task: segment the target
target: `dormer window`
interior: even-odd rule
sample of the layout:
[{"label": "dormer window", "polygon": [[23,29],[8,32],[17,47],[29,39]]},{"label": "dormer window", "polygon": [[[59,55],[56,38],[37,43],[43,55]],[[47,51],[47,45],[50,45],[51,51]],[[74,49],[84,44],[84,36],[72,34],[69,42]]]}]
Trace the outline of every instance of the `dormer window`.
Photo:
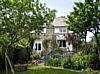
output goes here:
[{"label": "dormer window", "polygon": [[66,32],[66,28],[63,28],[63,32]]},{"label": "dormer window", "polygon": [[61,31],[59,32],[63,32],[62,28],[58,29]]},{"label": "dormer window", "polygon": [[67,28],[59,28],[59,32],[62,33],[68,32],[66,30],[66,29]]}]

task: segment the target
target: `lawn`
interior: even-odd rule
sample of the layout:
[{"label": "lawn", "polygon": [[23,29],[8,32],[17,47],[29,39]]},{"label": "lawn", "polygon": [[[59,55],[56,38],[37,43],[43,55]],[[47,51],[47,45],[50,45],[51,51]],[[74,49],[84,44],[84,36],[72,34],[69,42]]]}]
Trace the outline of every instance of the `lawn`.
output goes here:
[{"label": "lawn", "polygon": [[18,72],[15,74],[80,74],[77,72],[72,71],[61,69],[56,69],[52,68],[40,67],[36,67],[34,68],[35,67],[31,68],[28,70],[24,72]]},{"label": "lawn", "polygon": [[[72,71],[61,69],[56,68],[52,68],[48,67],[50,68],[46,67],[42,67],[36,66],[38,67],[32,67],[27,70],[28,71],[19,72],[15,72],[15,74],[81,74],[78,72]],[[0,72],[0,74],[6,74],[4,72]],[[9,74],[11,74],[10,72]]]}]

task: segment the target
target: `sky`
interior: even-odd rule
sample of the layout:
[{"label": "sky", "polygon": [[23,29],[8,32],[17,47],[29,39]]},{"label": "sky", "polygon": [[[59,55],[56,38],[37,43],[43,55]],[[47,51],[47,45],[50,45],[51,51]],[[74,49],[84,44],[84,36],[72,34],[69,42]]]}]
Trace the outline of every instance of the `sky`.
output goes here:
[{"label": "sky", "polygon": [[71,12],[73,11],[73,7],[74,5],[75,7],[74,2],[79,2],[79,1],[83,2],[85,0],[59,0],[61,1],[57,0],[40,0],[41,3],[46,3],[46,6],[50,8],[51,9],[56,9],[57,11],[57,16],[56,14],[57,17],[62,16],[66,16]]},{"label": "sky", "polygon": [[[63,16],[68,16],[66,15],[71,14],[69,13],[73,11],[73,9],[74,5],[75,7],[74,2],[80,2],[78,1],[83,2],[85,1],[83,0],[59,0],[61,1],[57,0],[40,0],[40,3],[46,3],[46,6],[50,8],[51,9],[56,9],[57,11],[56,17]],[[88,41],[92,40],[89,38],[94,35],[93,34],[89,32],[88,31],[87,41]]]}]

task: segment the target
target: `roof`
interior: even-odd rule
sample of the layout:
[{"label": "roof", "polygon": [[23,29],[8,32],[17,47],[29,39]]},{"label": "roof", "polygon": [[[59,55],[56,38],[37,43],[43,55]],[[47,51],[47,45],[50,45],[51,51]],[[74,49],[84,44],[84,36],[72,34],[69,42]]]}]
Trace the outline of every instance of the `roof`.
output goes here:
[{"label": "roof", "polygon": [[62,26],[66,26],[66,20],[65,16],[63,16],[55,18],[52,24],[54,25],[52,26],[58,27]]}]

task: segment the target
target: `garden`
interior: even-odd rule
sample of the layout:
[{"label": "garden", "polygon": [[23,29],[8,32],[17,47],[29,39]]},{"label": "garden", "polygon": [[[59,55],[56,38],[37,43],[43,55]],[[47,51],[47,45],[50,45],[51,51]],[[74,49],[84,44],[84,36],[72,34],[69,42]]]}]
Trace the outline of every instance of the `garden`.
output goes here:
[{"label": "garden", "polygon": [[[68,70],[66,70],[58,68],[45,67],[41,66],[32,66],[30,67],[29,65],[28,70],[24,71],[20,71],[22,72],[18,71],[14,73],[17,74],[80,74],[80,72]],[[5,72],[4,71],[0,71],[0,74],[5,74]],[[11,74],[11,72],[9,70],[9,74]]]},{"label": "garden", "polygon": [[[51,49],[52,54],[47,50],[45,50],[39,53],[33,52],[33,44],[34,40],[39,39],[40,34],[43,29],[44,24],[46,24],[46,26],[50,26],[50,25],[53,21],[56,15],[56,10],[51,10],[50,8],[46,7],[46,4],[43,4],[39,3],[39,0],[1,0],[0,3],[0,74],[100,74],[100,37],[99,32],[100,28],[100,24],[98,24],[98,19],[100,22],[100,12],[98,12],[98,8],[97,7],[99,3],[99,0],[96,0],[96,2],[90,2],[93,0],[85,0],[85,2],[84,3],[78,2],[75,3],[74,11],[70,13],[67,17],[68,19],[66,23],[66,24],[70,24],[67,27],[67,29],[73,31],[73,34],[75,38],[71,40],[74,48],[75,48],[76,51],[72,53],[68,52],[68,53],[63,50],[55,45],[56,41],[57,40],[51,41],[53,49]],[[94,36],[92,37],[90,42],[86,42],[86,38],[87,34],[88,31],[93,33]],[[49,40],[45,40],[43,43],[45,48],[48,48],[48,44]],[[33,36],[31,32],[34,30],[35,30],[35,34]],[[43,64],[42,66],[40,65]]]}]

